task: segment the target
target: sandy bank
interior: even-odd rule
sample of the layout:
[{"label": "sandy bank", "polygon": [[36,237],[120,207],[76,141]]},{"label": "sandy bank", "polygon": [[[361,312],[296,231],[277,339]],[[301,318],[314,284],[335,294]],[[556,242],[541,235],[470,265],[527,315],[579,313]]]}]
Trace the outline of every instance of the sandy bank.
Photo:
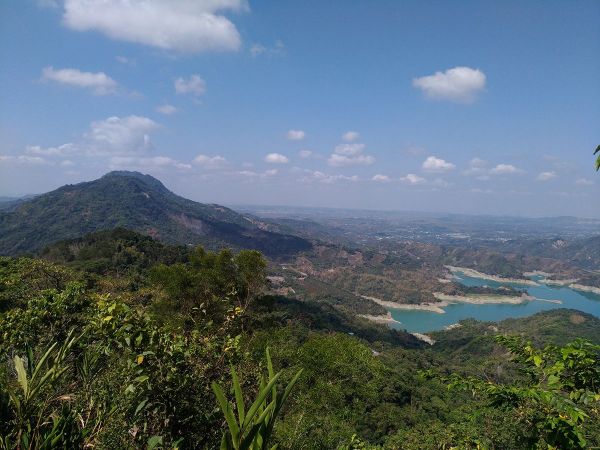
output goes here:
[{"label": "sandy bank", "polygon": [[589,292],[600,295],[600,288],[597,287],[584,285],[574,283],[569,285],[569,287],[575,290],[583,291],[585,292]]},{"label": "sandy bank", "polygon": [[506,278],[497,276],[483,273],[473,269],[451,266],[444,266],[453,273],[458,272],[470,277],[479,278],[502,283],[511,283],[524,285],[537,286],[540,284],[530,279]]},{"label": "sandy bank", "polygon": [[561,279],[557,280],[545,278],[540,280],[539,279],[539,283],[550,285],[567,286],[575,283],[579,280],[577,279]]},{"label": "sandy bank", "polygon": [[488,295],[481,295],[461,296],[444,294],[444,293],[435,292],[433,294],[436,299],[449,303],[458,303],[481,304],[520,304],[534,299],[536,298],[525,294],[519,296]]},{"label": "sandy bank", "polygon": [[552,273],[545,272],[540,270],[536,270],[529,272],[525,272],[524,271],[523,276],[527,277],[536,276],[548,277],[552,275]]},{"label": "sandy bank", "polygon": [[449,304],[443,301],[434,303],[407,304],[403,304],[389,301],[382,300],[374,297],[366,296],[361,296],[361,297],[372,301],[386,308],[391,309],[414,310],[421,310],[439,313],[446,313],[442,308]]},{"label": "sandy bank", "polygon": [[386,313],[388,314],[378,315],[371,315],[363,314],[365,315],[360,315],[358,316],[369,320],[376,323],[385,324],[391,324],[395,323],[398,324],[402,323],[398,321],[393,318],[390,312]]}]

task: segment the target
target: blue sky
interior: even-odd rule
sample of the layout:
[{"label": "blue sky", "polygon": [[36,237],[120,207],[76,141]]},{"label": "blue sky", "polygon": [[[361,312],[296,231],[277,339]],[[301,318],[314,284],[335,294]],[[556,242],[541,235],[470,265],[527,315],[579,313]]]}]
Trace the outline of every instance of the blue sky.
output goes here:
[{"label": "blue sky", "polygon": [[64,184],[89,180],[115,169],[138,170],[156,176],[178,194],[203,202],[436,211],[536,216],[561,215],[600,217],[600,177],[594,172],[592,151],[600,142],[600,2],[594,1],[456,1],[341,1],[145,0],[8,0],[0,3],[0,196],[45,192]]}]

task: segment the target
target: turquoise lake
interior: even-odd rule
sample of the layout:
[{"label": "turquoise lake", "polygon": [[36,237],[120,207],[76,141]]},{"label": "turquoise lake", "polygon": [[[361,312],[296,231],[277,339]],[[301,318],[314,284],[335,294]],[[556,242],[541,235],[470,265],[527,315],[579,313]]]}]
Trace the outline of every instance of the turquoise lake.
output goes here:
[{"label": "turquoise lake", "polygon": [[[467,286],[484,286],[497,287],[502,285],[515,287],[522,290],[526,290],[528,294],[537,298],[551,300],[561,300],[562,304],[535,300],[516,305],[502,304],[477,305],[473,304],[452,304],[444,308],[447,313],[441,314],[432,312],[391,309],[392,318],[400,322],[392,325],[394,328],[423,333],[443,329],[447,326],[468,318],[472,318],[482,321],[498,321],[508,318],[525,317],[541,311],[559,308],[567,308],[576,309],[600,317],[600,295],[574,290],[568,287],[545,285],[533,286],[510,283],[501,283],[485,279],[468,277],[460,273],[455,273],[457,281]],[[542,277],[533,277],[538,282]]]}]

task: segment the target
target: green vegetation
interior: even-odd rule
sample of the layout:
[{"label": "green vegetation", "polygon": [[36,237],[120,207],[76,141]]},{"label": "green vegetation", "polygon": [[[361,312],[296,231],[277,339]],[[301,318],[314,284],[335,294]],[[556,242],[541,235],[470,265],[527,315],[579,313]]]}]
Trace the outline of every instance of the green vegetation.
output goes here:
[{"label": "green vegetation", "polygon": [[[600,319],[571,310],[558,310],[495,324],[463,320],[460,327],[433,335],[437,343],[430,348],[410,335],[357,318],[346,304],[335,302],[336,291],[302,301],[268,293],[265,261],[257,251],[207,251],[201,248],[170,247],[126,230],[114,230],[51,246],[42,252],[44,259],[0,257],[0,448],[193,449],[213,448],[258,449],[451,449],[526,449],[538,444],[566,448],[600,446],[598,383]],[[568,344],[579,336],[591,341]]]}]

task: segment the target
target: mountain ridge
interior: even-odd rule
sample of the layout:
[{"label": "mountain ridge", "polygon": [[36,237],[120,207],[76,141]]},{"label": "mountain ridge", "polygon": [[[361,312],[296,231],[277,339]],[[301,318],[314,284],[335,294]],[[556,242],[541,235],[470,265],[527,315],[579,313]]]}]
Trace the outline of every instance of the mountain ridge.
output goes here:
[{"label": "mountain ridge", "polygon": [[0,254],[11,255],[34,251],[58,240],[76,238],[90,232],[121,227],[134,230],[172,244],[194,245],[201,244],[211,248],[227,246],[235,248],[251,248],[259,250],[272,257],[276,257],[311,248],[310,241],[301,238],[263,229],[257,219],[247,217],[221,205],[199,203],[174,194],[159,179],[137,172],[116,171],[108,173],[96,180],[62,186],[55,190],[23,202],[9,211],[0,212]]}]

